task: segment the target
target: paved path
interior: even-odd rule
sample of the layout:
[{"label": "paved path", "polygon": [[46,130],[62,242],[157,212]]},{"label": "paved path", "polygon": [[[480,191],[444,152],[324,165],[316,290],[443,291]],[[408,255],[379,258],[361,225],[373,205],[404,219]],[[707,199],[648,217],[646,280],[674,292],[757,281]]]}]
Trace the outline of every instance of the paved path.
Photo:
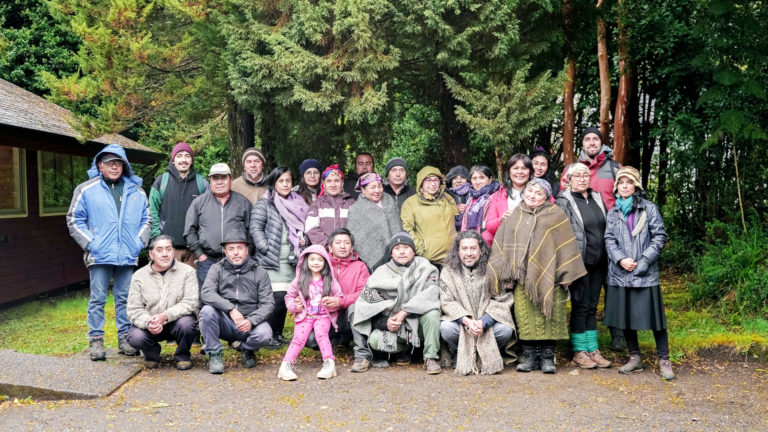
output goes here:
[{"label": "paved path", "polygon": [[508,368],[501,374],[492,376],[454,377],[447,371],[437,376],[427,376],[418,365],[375,370],[362,374],[348,373],[349,361],[340,361],[338,378],[322,382],[313,376],[320,368],[320,362],[309,360],[299,365],[299,381],[287,383],[276,380],[278,364],[261,364],[249,371],[229,363],[224,376],[209,375],[196,356],[196,368],[181,373],[166,365],[161,369],[143,371],[110,396],[93,400],[33,403],[28,405],[6,401],[0,405],[0,431],[40,430],[285,430],[352,430],[434,431],[465,430],[489,431],[524,430],[740,430],[768,431],[768,373],[761,364],[730,360],[701,360],[675,368],[679,378],[671,383],[662,382],[656,372],[647,370],[630,376],[618,375],[616,369],[581,371],[561,364],[556,375],[547,376],[540,373],[520,374]]}]

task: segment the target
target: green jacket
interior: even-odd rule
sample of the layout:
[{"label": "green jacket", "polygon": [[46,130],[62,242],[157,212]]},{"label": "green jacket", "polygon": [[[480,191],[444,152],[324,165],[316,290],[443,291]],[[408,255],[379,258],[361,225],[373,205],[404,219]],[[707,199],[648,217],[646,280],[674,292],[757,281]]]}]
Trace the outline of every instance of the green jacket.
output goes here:
[{"label": "green jacket", "polygon": [[431,166],[425,166],[417,175],[418,193],[408,198],[403,204],[401,212],[402,227],[413,237],[416,248],[416,254],[425,258],[434,264],[441,265],[451,247],[452,242],[456,234],[455,221],[454,217],[459,214],[453,198],[445,192],[445,184],[441,185],[433,200],[425,197],[421,185],[424,179],[432,174],[444,179],[444,175],[436,168]]}]

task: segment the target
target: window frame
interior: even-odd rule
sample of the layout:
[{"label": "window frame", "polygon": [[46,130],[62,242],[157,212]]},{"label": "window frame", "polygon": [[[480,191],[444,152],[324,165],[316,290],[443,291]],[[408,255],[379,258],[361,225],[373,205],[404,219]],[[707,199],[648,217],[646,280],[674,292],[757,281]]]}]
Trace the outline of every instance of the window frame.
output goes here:
[{"label": "window frame", "polygon": [[[43,153],[49,153],[47,154],[69,156],[70,158],[79,157],[84,157],[82,156],[72,154],[38,150],[37,153],[37,166],[38,188],[38,208],[40,217],[61,216],[67,214],[71,203],[71,196],[70,199],[70,203],[64,208],[58,208],[52,211],[47,210],[44,206],[43,187],[43,167],[42,165]],[[79,183],[74,185],[75,189]]]},{"label": "window frame", "polygon": [[29,217],[28,194],[28,187],[26,163],[26,149],[20,147],[8,146],[0,144],[4,147],[15,149],[18,153],[16,162],[19,168],[20,191],[21,206],[16,209],[0,209],[0,219],[21,218]]}]

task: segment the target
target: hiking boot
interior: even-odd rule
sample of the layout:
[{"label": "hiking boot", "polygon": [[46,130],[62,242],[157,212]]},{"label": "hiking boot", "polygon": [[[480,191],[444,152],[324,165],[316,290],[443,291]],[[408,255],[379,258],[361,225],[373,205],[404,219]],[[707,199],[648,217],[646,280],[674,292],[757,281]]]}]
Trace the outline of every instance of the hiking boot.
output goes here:
[{"label": "hiking boot", "polygon": [[527,345],[523,345],[523,360],[519,362],[516,368],[517,372],[529,372],[540,369],[540,355],[538,346]]},{"label": "hiking boot", "polygon": [[119,338],[118,345],[118,353],[127,356],[137,356],[141,353],[137,350],[128,343],[127,338],[124,336]]},{"label": "hiking boot", "polygon": [[106,360],[106,351],[105,353],[103,338],[99,337],[95,337],[90,340],[89,356],[92,361],[102,361]]},{"label": "hiking boot", "polygon": [[363,357],[355,358],[354,362],[350,370],[351,372],[360,373],[367,371],[371,367],[371,363],[369,359]]},{"label": "hiking boot", "polygon": [[624,330],[611,327],[610,328],[611,339],[612,338],[609,348],[611,351],[618,352],[623,352],[626,348],[626,344],[623,331]]},{"label": "hiking boot", "polygon": [[283,361],[279,369],[278,375],[278,379],[286,381],[292,381],[298,378],[295,372],[294,366],[292,362]]},{"label": "hiking boot", "polygon": [[544,374],[552,374],[556,373],[555,358],[555,346],[542,346],[540,355],[541,359],[541,369]]},{"label": "hiking boot", "polygon": [[329,358],[324,360],[323,365],[321,369],[317,374],[317,378],[322,379],[329,379],[337,376],[335,365],[335,361]]},{"label": "hiking boot", "polygon": [[145,360],[143,364],[146,369],[157,369],[159,366],[159,362],[157,361],[149,360]]},{"label": "hiking boot", "polygon": [[623,366],[619,367],[618,372],[622,374],[630,374],[636,371],[642,370],[643,368],[642,360],[640,354],[631,354],[628,361]]},{"label": "hiking boot", "polygon": [[243,349],[241,352],[242,356],[242,366],[247,369],[255,367],[257,363],[254,351],[250,350]]},{"label": "hiking boot", "polygon": [[608,360],[604,358],[601,354],[599,350],[595,350],[595,351],[587,353],[591,360],[596,363],[598,368],[610,368],[612,363]]},{"label": "hiking boot", "polygon": [[433,375],[435,374],[439,374],[443,371],[439,363],[436,359],[428,358],[424,360],[424,370],[425,368],[427,374]]},{"label": "hiking boot", "polygon": [[406,348],[400,353],[399,354],[395,362],[396,365],[400,365],[402,366],[411,364],[411,357],[410,346],[406,346]]},{"label": "hiking boot", "polygon": [[187,370],[191,368],[192,366],[192,362],[190,361],[177,361],[175,365],[176,369],[179,370]]},{"label": "hiking boot", "polygon": [[222,350],[208,351],[209,358],[208,367],[209,373],[214,374],[222,374],[224,370],[224,365],[222,357]]},{"label": "hiking boot", "polygon": [[579,351],[574,354],[572,361],[575,365],[583,369],[594,369],[598,367],[598,364],[594,361],[591,358],[585,351]]},{"label": "hiking boot", "polygon": [[667,381],[673,380],[675,379],[675,375],[672,369],[670,360],[666,359],[659,359],[659,365],[660,373],[663,379]]}]

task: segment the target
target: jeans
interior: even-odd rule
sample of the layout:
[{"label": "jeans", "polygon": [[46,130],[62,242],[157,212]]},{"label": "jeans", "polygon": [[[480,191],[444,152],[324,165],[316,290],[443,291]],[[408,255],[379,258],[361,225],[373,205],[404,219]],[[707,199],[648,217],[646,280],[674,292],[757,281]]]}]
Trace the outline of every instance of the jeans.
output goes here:
[{"label": "jeans", "polygon": [[174,356],[175,362],[184,361],[189,361],[191,356],[190,349],[192,343],[196,340],[198,335],[195,324],[195,319],[193,315],[187,315],[181,317],[175,321],[165,324],[162,330],[159,334],[153,335],[147,330],[132,326],[128,331],[126,337],[129,344],[134,348],[143,351],[146,361],[159,361],[161,349],[158,341],[174,341],[178,344]]},{"label": "jeans", "polygon": [[354,321],[354,314],[355,304],[353,304],[348,307],[346,312],[348,321],[352,335],[354,346],[353,350],[355,358],[364,358],[370,360],[372,357],[372,352],[367,342],[367,336],[356,330],[352,325]]},{"label": "jeans", "polygon": [[94,264],[88,268],[90,276],[90,296],[87,314],[87,322],[89,329],[88,338],[103,337],[105,321],[105,307],[109,283],[113,278],[113,292],[115,304],[115,319],[119,339],[124,337],[131,325],[130,321],[127,315],[127,298],[134,266],[120,266],[100,264]]},{"label": "jeans", "polygon": [[242,341],[241,348],[247,350],[255,351],[264,346],[269,342],[272,337],[272,332],[268,323],[264,322],[252,327],[249,332],[245,333],[239,331],[233,321],[228,314],[223,311],[218,310],[209,305],[204,305],[200,311],[200,330],[202,334],[205,345],[205,350],[208,352],[222,350],[221,338],[227,341]]},{"label": "jeans", "polygon": [[[445,340],[451,350],[455,352],[457,350],[461,327],[462,326],[454,321],[441,321],[440,326],[440,334],[443,340]],[[514,333],[514,330],[506,325],[499,322],[496,322],[491,328],[500,352],[503,352],[504,345],[510,340]]]},{"label": "jeans", "polygon": [[206,260],[202,261],[198,261],[197,266],[196,273],[199,286],[199,290],[201,291],[207,275],[212,265],[219,261],[218,259],[214,259],[209,256]]}]

